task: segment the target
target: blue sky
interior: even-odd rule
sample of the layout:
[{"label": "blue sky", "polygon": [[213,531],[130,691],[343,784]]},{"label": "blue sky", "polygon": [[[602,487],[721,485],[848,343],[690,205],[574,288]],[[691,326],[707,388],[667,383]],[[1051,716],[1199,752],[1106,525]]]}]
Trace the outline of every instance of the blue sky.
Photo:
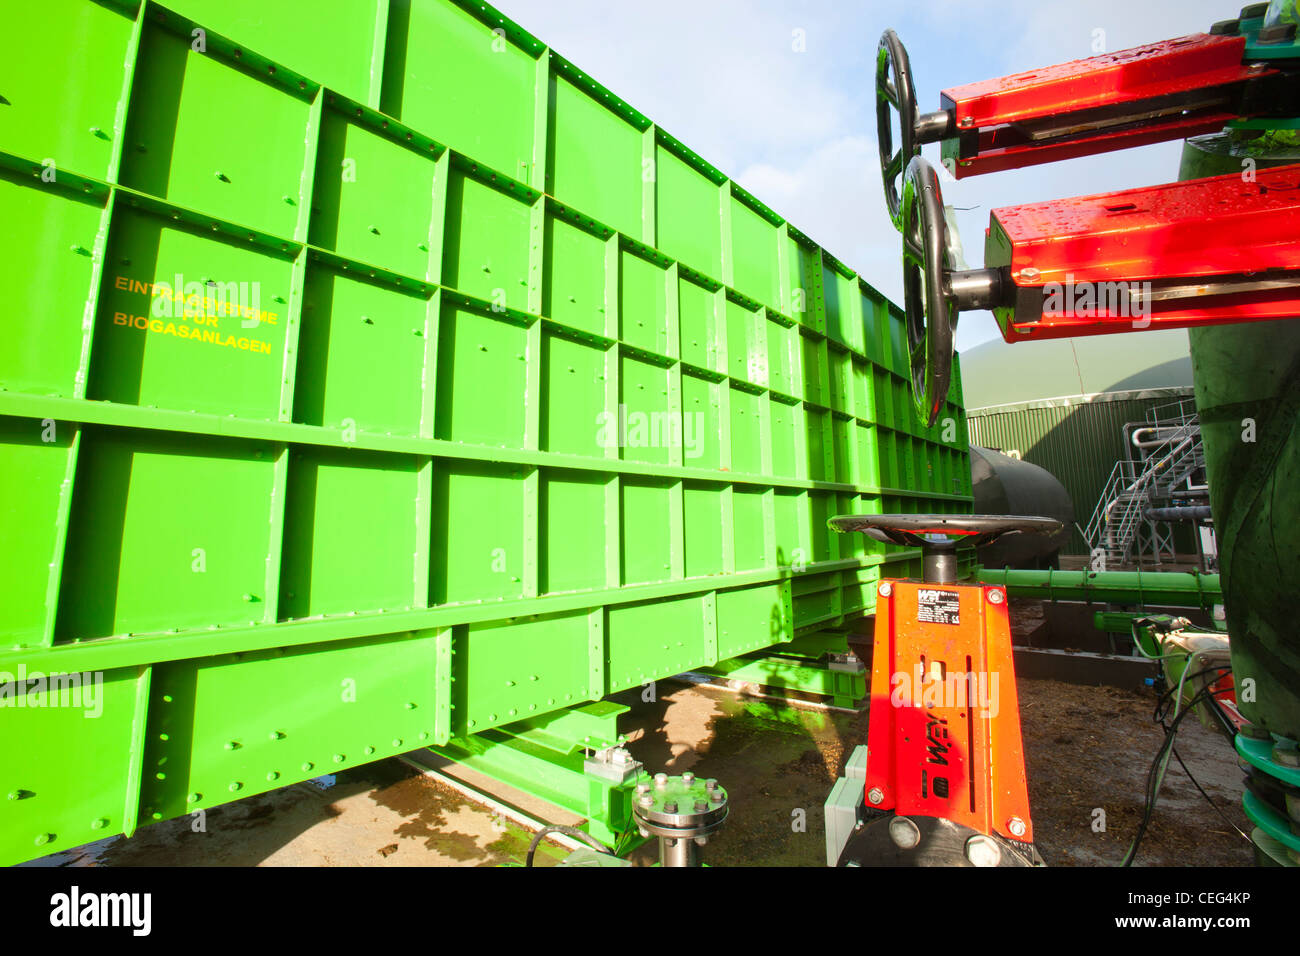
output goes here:
[{"label": "blue sky", "polygon": [[[873,66],[878,37],[886,27],[894,27],[908,48],[921,111],[937,109],[940,89],[1092,55],[1094,41],[1102,39],[1108,52],[1208,29],[1214,21],[1235,16],[1240,4],[1190,0],[1098,0],[1088,3],[1030,0],[933,0],[921,3],[769,0],[658,0],[653,4],[586,0],[494,0],[498,8],[646,114],[791,221],[895,300],[902,301],[898,238],[885,216],[876,153]],[[968,265],[983,265],[983,232],[994,207],[1175,180],[1181,144],[1171,143],[945,184],[945,202],[964,209],[957,217]],[[956,341],[962,351],[998,335],[988,312],[964,315]],[[795,31],[802,31],[804,52],[795,51]],[[937,145],[925,151],[938,164]]]}]

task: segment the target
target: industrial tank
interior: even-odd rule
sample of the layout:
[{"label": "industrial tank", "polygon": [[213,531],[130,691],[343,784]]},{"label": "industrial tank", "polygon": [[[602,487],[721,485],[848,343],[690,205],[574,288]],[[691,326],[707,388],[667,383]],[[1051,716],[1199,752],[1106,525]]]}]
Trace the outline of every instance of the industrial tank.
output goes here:
[{"label": "industrial tank", "polygon": [[1068,540],[1074,516],[1072,501],[1064,486],[1048,471],[1038,466],[986,448],[971,446],[971,464],[975,514],[1035,515],[1056,518],[1063,527],[1052,535],[1008,535],[978,550],[980,565],[992,568],[1040,568],[1057,567],[1060,550]]},{"label": "industrial tank", "polygon": [[[1294,531],[1300,523],[1300,500],[1294,492],[1300,485],[1300,322],[1285,320],[1192,329],[1190,341],[1213,513],[1220,544],[1220,565],[1236,680],[1253,677],[1258,691],[1255,700],[1240,699],[1241,712],[1255,725],[1293,740],[1300,739],[1300,646],[1295,627],[1295,590],[1300,578],[1300,549]],[[1180,174],[1182,180],[1238,172],[1248,185],[1250,169],[1300,162],[1294,130],[1247,139],[1242,133],[1227,133],[1195,138],[1185,144]]]}]

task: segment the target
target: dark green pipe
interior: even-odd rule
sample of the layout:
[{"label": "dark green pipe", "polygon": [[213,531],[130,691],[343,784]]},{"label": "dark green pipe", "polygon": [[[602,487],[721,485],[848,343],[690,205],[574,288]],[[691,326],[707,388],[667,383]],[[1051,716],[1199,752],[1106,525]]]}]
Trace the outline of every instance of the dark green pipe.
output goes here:
[{"label": "dark green pipe", "polygon": [[980,583],[1005,587],[1010,597],[1055,601],[1070,601],[1210,609],[1223,601],[1219,575],[1192,572],[1094,572],[1083,570],[1010,570],[978,568],[975,576]]},{"label": "dark green pipe", "polygon": [[[1207,468],[1235,678],[1254,678],[1256,695],[1238,702],[1245,717],[1264,730],[1300,740],[1300,633],[1297,629],[1297,594],[1300,590],[1300,475],[1300,321],[1293,319],[1198,328],[1189,332],[1197,404]],[[1300,139],[1293,129],[1262,134],[1239,131],[1192,139],[1185,144],[1180,175],[1184,179],[1230,173],[1243,176],[1242,189],[1250,189],[1251,169],[1300,162]]]}]

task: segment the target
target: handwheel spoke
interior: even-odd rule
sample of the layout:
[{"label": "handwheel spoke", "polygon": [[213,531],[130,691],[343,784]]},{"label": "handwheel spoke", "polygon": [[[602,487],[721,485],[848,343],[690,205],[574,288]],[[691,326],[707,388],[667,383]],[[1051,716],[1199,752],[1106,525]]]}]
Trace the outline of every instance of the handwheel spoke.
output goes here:
[{"label": "handwheel spoke", "polygon": [[895,87],[887,78],[878,88],[885,98],[896,110],[899,109],[899,97]]},{"label": "handwheel spoke", "polygon": [[920,267],[924,265],[924,254],[922,248],[910,237],[904,237],[904,262]]},{"label": "handwheel spoke", "polygon": [[885,175],[887,179],[892,180],[902,172],[903,164],[903,153],[901,149],[894,154],[889,162],[885,170]]}]

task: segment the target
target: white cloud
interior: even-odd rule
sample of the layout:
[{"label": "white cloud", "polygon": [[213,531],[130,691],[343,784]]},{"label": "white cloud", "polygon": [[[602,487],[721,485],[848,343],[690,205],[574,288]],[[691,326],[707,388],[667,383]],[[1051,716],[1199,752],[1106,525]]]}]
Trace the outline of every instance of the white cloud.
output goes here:
[{"label": "white cloud", "polygon": [[[734,2],[697,3],[686,0],[664,0],[655,4],[614,4],[577,0],[553,0],[544,4],[515,0],[500,0],[500,9],[729,175],[748,163],[776,158],[793,163],[803,154],[842,132],[854,93],[819,49],[831,31],[824,16],[813,16],[791,4],[772,5]],[[807,52],[795,52],[793,30],[803,29]]]},{"label": "white cloud", "polygon": [[782,169],[762,162],[739,171],[735,179],[775,210],[798,210],[798,218],[791,217],[800,229],[838,258],[854,267],[884,294],[901,301],[900,239],[888,222],[881,190],[875,187],[879,179],[875,138],[858,134],[824,142],[796,165]]}]

